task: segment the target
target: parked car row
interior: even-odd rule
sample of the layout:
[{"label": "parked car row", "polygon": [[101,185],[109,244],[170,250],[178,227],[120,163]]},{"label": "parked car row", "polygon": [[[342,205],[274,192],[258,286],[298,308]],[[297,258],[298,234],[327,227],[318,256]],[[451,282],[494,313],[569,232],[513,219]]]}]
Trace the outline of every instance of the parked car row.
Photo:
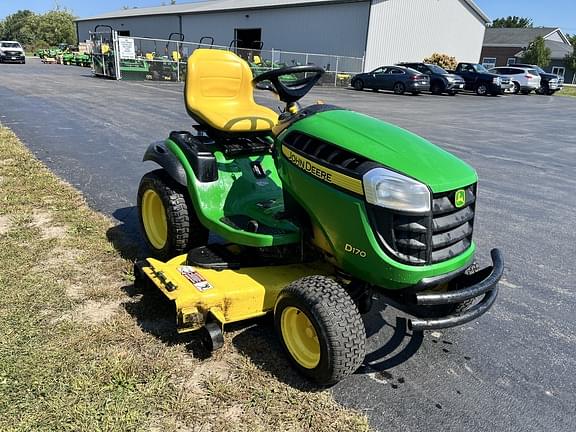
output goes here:
[{"label": "parked car row", "polygon": [[546,73],[539,66],[520,64],[504,67],[498,67],[487,70],[483,65],[475,63],[459,63],[455,70],[446,70],[436,65],[416,62],[406,62],[395,65],[380,67],[370,72],[356,75],[351,79],[351,85],[357,90],[370,89],[374,91],[383,90],[390,90],[397,94],[402,94],[408,92],[416,95],[422,92],[430,92],[435,95],[445,93],[453,96],[464,90],[472,91],[479,95],[499,95],[506,92],[528,94],[534,91],[540,94],[550,95],[562,88],[563,82],[558,76]]}]

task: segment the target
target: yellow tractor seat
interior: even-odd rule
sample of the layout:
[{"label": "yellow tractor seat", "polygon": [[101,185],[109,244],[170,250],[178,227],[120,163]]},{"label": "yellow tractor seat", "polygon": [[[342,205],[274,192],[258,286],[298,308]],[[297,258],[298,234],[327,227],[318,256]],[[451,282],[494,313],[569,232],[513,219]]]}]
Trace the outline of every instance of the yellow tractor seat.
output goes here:
[{"label": "yellow tractor seat", "polygon": [[239,133],[265,132],[270,130],[276,125],[279,115],[272,110],[256,103],[253,98],[252,73],[247,63],[233,52],[211,49],[196,49],[188,60],[185,95],[186,107],[191,116],[200,123],[224,132]]}]

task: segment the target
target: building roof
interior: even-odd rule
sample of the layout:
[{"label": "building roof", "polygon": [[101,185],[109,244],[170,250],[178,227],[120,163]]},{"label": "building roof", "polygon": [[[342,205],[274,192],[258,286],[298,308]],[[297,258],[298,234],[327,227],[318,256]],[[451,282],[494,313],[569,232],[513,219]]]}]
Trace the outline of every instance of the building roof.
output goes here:
[{"label": "building roof", "polygon": [[534,28],[487,28],[485,33],[483,46],[496,46],[525,47],[535,39],[540,36],[545,38],[549,35],[557,31],[561,32],[559,28],[549,27],[538,27]]},{"label": "building roof", "polygon": [[[209,0],[197,2],[153,7],[124,9],[90,17],[80,18],[75,21],[85,21],[115,18],[122,18],[151,15],[169,15],[205,13],[253,9],[261,9],[298,6],[317,5],[335,3],[346,3],[365,2],[368,0]],[[491,21],[477,5],[473,0],[462,0],[486,23]]]}]

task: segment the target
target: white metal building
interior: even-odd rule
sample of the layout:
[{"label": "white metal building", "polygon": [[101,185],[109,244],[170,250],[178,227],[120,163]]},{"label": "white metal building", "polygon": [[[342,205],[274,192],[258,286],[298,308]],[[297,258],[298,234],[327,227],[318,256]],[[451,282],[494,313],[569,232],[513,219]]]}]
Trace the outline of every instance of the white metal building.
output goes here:
[{"label": "white metal building", "polygon": [[122,35],[166,39],[171,32],[183,32],[186,41],[197,42],[204,36],[213,36],[216,45],[226,46],[235,38],[249,44],[257,40],[263,41],[265,49],[339,55],[365,58],[364,70],[371,70],[377,66],[405,61],[420,61],[434,52],[440,52],[455,56],[460,61],[475,62],[479,60],[486,25],[490,20],[472,0],[211,0],[200,2],[145,8],[128,9],[76,20],[79,40],[89,39],[89,31],[99,24],[110,25]]}]

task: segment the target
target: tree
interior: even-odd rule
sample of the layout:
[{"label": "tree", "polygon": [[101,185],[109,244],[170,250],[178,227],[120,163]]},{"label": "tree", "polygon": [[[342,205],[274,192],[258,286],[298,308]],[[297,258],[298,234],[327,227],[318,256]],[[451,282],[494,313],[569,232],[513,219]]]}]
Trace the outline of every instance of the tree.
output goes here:
[{"label": "tree", "polygon": [[36,29],[38,22],[38,15],[29,10],[20,10],[15,13],[8,16],[3,21],[1,38],[5,40],[16,40],[24,44],[31,44],[36,38]]},{"label": "tree", "polygon": [[425,63],[435,64],[445,69],[452,70],[456,68],[458,63],[455,57],[444,54],[438,53],[434,53],[428,58],[423,59]]},{"label": "tree", "polygon": [[566,34],[567,39],[568,39],[572,46],[576,47],[576,34],[570,35],[571,34]]},{"label": "tree", "polygon": [[551,52],[550,48],[546,47],[544,38],[541,35],[532,42],[524,52],[522,56],[523,63],[534,64],[538,65],[541,67],[545,67],[549,65],[551,60]]},{"label": "tree", "polygon": [[76,44],[76,30],[74,22],[74,17],[68,10],[52,10],[41,16],[38,25],[36,39],[47,42],[51,47],[62,43],[71,44]]},{"label": "tree", "polygon": [[509,17],[504,17],[493,20],[491,27],[496,28],[533,28],[533,23],[532,19],[525,17],[511,16],[507,16]]}]

